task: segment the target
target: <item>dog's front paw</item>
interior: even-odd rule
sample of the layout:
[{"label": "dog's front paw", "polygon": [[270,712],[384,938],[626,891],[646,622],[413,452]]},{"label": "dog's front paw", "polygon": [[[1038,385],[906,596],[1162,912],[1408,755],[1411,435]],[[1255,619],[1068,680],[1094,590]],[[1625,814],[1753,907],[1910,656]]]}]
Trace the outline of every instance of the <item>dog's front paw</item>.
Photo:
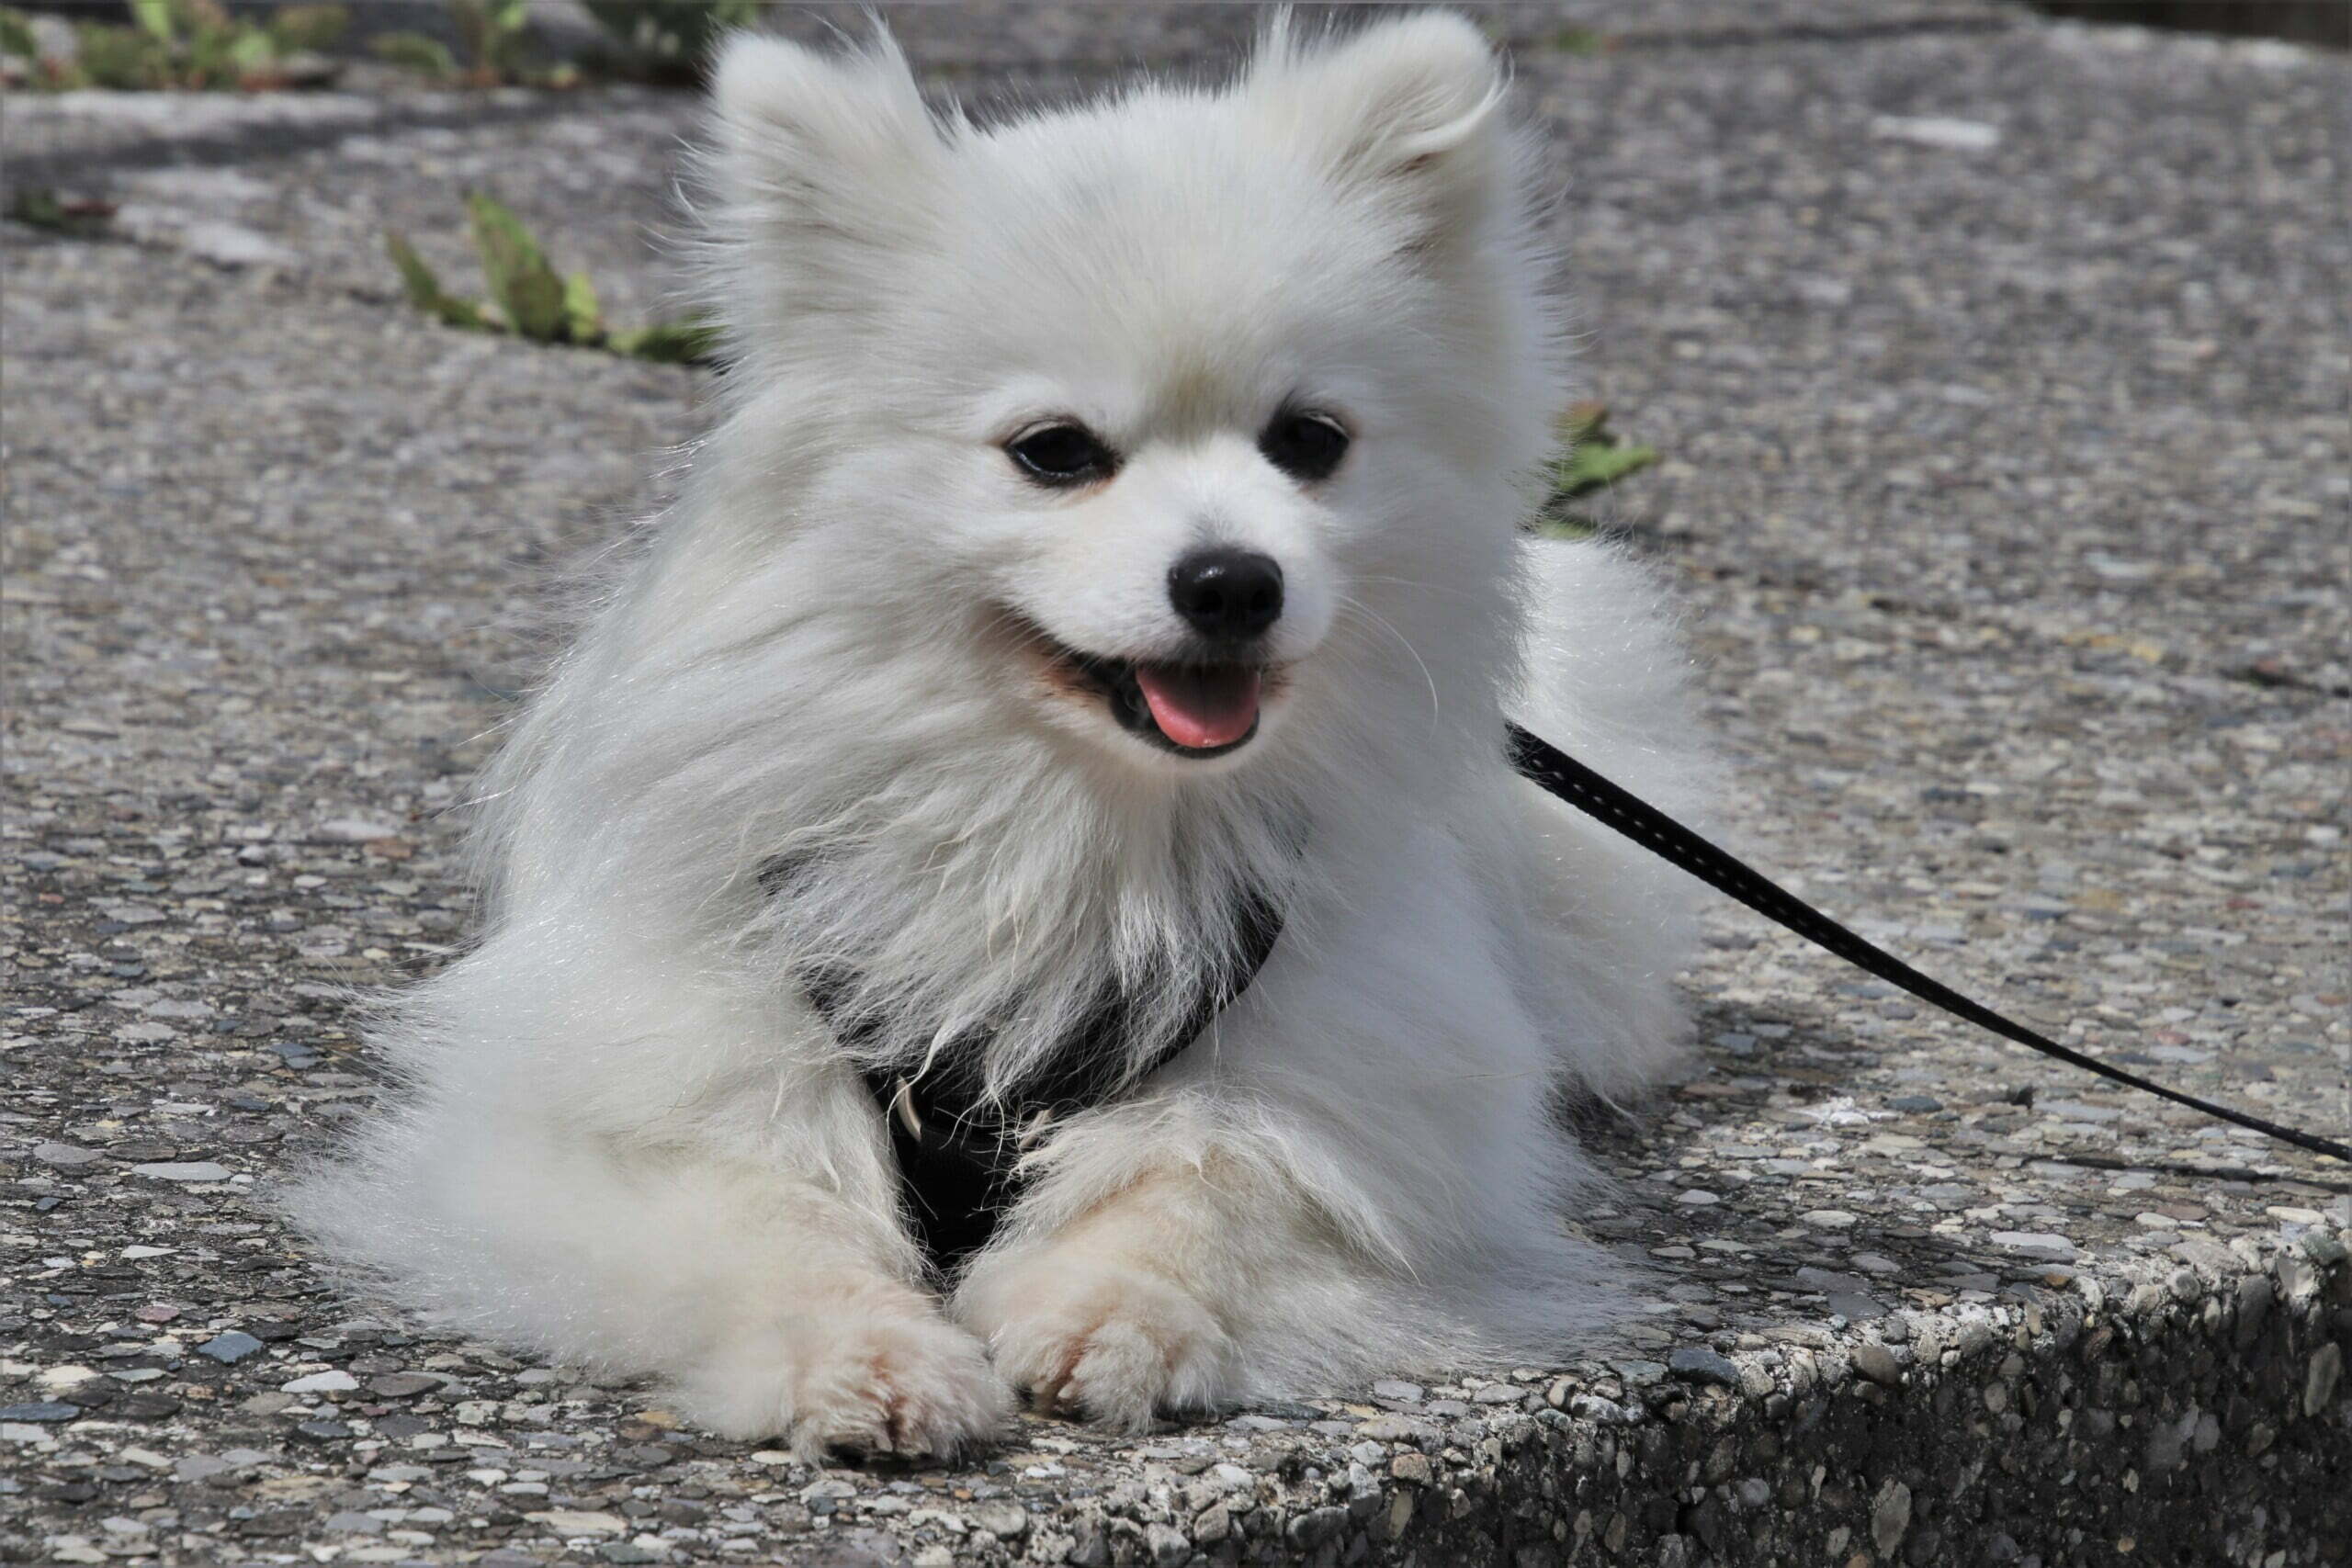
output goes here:
[{"label": "dog's front paw", "polygon": [[989,1340],[1000,1371],[1044,1409],[1073,1413],[1129,1432],[1148,1429],[1156,1412],[1215,1408],[1230,1401],[1237,1388],[1238,1351],[1232,1338],[1200,1300],[1170,1281],[1125,1265],[1074,1261],[1065,1250],[1016,1261],[1007,1260],[975,1276],[958,1300],[959,1314]]},{"label": "dog's front paw", "polygon": [[977,1337],[947,1323],[931,1308],[879,1308],[864,1302],[840,1314],[798,1316],[705,1359],[681,1380],[680,1397],[688,1413],[721,1435],[748,1438],[786,1435],[796,1453],[813,1462],[831,1453],[948,1459],[986,1447],[998,1436],[1012,1410],[1010,1392]]}]

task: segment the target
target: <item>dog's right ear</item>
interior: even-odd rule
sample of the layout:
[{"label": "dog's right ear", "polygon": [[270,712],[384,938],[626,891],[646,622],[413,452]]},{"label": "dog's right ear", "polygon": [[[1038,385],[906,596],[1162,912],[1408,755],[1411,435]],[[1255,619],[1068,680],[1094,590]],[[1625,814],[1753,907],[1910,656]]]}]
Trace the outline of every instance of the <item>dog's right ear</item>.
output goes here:
[{"label": "dog's right ear", "polygon": [[1501,109],[1507,77],[1491,44],[1466,17],[1443,11],[1419,11],[1378,18],[1356,31],[1316,38],[1297,31],[1286,12],[1277,14],[1245,81],[1245,91],[1285,136],[1317,154],[1333,180],[1368,193],[1399,218],[1411,248],[1425,248],[1514,203],[1510,130]]},{"label": "dog's right ear", "polygon": [[879,27],[862,48],[827,54],[773,35],[739,31],[721,47],[712,74],[714,143],[706,160],[718,243],[749,247],[797,276],[797,288],[820,287],[827,275],[873,285],[866,265],[876,252],[906,247],[933,212],[947,149],[895,41]]}]

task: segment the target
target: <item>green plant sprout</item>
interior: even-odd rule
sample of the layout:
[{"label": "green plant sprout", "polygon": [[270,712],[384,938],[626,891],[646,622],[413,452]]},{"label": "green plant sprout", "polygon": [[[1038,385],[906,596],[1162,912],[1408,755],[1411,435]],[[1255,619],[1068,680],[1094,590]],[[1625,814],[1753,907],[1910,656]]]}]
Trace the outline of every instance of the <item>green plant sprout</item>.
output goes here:
[{"label": "green plant sprout", "polygon": [[760,14],[762,0],[583,0],[586,9],[616,46],[617,57],[610,62],[618,72],[652,79],[680,81],[695,78],[707,62],[718,37],[726,30],[752,24]]},{"label": "green plant sprout", "polygon": [[1599,402],[1584,401],[1571,405],[1558,423],[1563,452],[1553,470],[1554,499],[1573,499],[1598,491],[1659,460],[1659,454],[1650,446],[1628,442],[1608,428],[1610,411]]},{"label": "green plant sprout", "polygon": [[616,331],[605,322],[595,288],[584,271],[559,274],[532,233],[512,211],[487,193],[475,191],[466,197],[473,243],[489,289],[487,301],[452,295],[402,234],[387,230],[386,247],[412,303],[445,324],[466,330],[505,333],[537,343],[595,348],[629,357],[665,363],[708,364],[716,345],[716,330],[697,318],[661,321]]},{"label": "green plant sprout", "polygon": [[1609,429],[1610,410],[1600,402],[1583,401],[1571,405],[1557,421],[1560,449],[1550,468],[1551,492],[1534,527],[1552,537],[1588,538],[1600,530],[1597,521],[1566,504],[1607,489],[1619,480],[1660,460],[1655,447],[1626,440]]},{"label": "green plant sprout", "polygon": [[74,27],[75,48],[71,58],[44,58],[28,19],[14,10],[0,10],[0,55],[22,62],[17,73],[27,85],[51,91],[95,87],[120,90],[230,89],[251,91],[323,85],[338,68],[316,54],[337,40],[347,27],[347,14],[341,5],[316,4],[282,6],[257,21],[232,17],[218,0],[128,0],[129,26],[88,21]]},{"label": "green plant sprout", "polygon": [[370,40],[371,51],[387,62],[421,73],[435,79],[471,87],[525,85],[563,88],[576,85],[581,78],[577,68],[565,62],[537,71],[526,63],[531,28],[528,0],[446,0],[458,46],[456,52],[436,38],[412,30],[380,34]]},{"label": "green plant sprout", "polygon": [[8,219],[30,227],[78,238],[96,238],[105,234],[117,205],[98,197],[69,196],[45,186],[20,186],[12,192],[5,213]]}]

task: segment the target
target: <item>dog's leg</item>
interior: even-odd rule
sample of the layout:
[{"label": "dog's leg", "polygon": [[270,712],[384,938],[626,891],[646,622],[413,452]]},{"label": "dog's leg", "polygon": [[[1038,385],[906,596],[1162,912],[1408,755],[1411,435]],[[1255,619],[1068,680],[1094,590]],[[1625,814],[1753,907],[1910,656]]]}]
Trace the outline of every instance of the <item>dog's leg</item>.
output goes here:
[{"label": "dog's leg", "polygon": [[1249,1274],[1256,1260],[1233,1254],[1250,1250],[1253,1237],[1219,1218],[1212,1194],[1195,1175],[1171,1171],[1140,1179],[1045,1239],[984,1255],[973,1265],[956,1297],[956,1316],[989,1341],[1001,1372],[1043,1408],[1076,1413],[1129,1430],[1145,1430],[1159,1409],[1211,1408],[1230,1399],[1235,1388],[1239,1348],[1218,1311],[1237,1302],[1222,1281]]},{"label": "dog's leg", "polygon": [[534,1097],[450,1096],[383,1124],[355,1163],[315,1175],[294,1197],[311,1232],[373,1269],[413,1303],[447,1321],[606,1372],[659,1377],[682,1415],[729,1438],[783,1437],[811,1459],[829,1450],[944,1456],[985,1445],[1010,1412],[1010,1394],[976,1337],[949,1322],[920,1274],[894,1213],[880,1146],[854,1089],[813,1091],[786,1101],[789,1134],[672,1121],[654,1137],[560,1117]]},{"label": "dog's leg", "polygon": [[743,1438],[785,1434],[797,1452],[813,1463],[828,1452],[949,1458],[985,1447],[997,1436],[1010,1412],[1009,1392],[975,1337],[946,1321],[936,1303],[925,1294],[869,1270],[831,1269],[822,1282],[805,1281],[694,1359],[675,1382],[684,1412],[720,1435]]},{"label": "dog's leg", "polygon": [[1261,1162],[1224,1161],[1213,1154],[1203,1163],[1160,1168],[1132,1181],[1045,1235],[1028,1227],[974,1262],[956,1296],[955,1315],[989,1342],[1000,1371],[1042,1407],[1072,1412],[1127,1431],[1146,1430],[1157,1412],[1206,1410],[1230,1404],[1250,1388],[1307,1364],[1346,1359],[1356,1347],[1332,1344],[1333,1336],[1362,1318],[1377,1288],[1322,1212]]},{"label": "dog's leg", "polygon": [[985,1446],[996,1437],[1011,1409],[1009,1392],[977,1338],[947,1320],[935,1296],[877,1264],[836,1201],[805,1191],[777,1205],[779,1224],[769,1235],[731,1235],[718,1240],[723,1257],[756,1247],[764,1255],[737,1269],[721,1264],[704,1301],[707,1337],[671,1379],[683,1411],[723,1436],[786,1436],[797,1453],[813,1461],[829,1452],[948,1458]]}]

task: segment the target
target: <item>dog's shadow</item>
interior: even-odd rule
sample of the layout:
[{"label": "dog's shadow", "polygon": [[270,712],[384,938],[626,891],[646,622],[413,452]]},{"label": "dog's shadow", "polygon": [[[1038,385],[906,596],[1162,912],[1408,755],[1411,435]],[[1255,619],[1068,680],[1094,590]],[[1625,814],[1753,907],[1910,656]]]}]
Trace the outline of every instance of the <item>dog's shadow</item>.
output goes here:
[{"label": "dog's shadow", "polygon": [[[1964,1085],[1951,1078],[1888,1089],[1880,1057],[1906,1048],[1856,1042],[1835,1010],[1777,1007],[1771,1020],[1718,1001],[1697,1009],[1700,1052],[1690,1077],[1648,1100],[1623,1110],[1589,1099],[1563,1103],[1561,1118],[1615,1185],[1567,1222],[1641,1269],[1649,1282],[1645,1314],[1630,1329],[1637,1348],[1667,1346],[1811,1342],[1853,1326],[1897,1344],[1910,1332],[1898,1314],[1976,1303],[2043,1303],[2073,1286],[2080,1256],[2096,1247],[2084,1233],[2131,1228],[2144,1198],[2109,1199],[2105,1190],[2128,1162],[2085,1155],[2086,1164],[2004,1141],[2033,1118],[2030,1069]],[[2007,1216],[1991,1224],[1949,1223],[1968,1212],[2008,1204]],[[1997,1247],[1981,1238],[1994,1233],[2037,1239]],[[2150,1172],[2140,1182],[2180,1180],[2182,1173]],[[2017,1208],[2019,1186],[2040,1190]]]}]

